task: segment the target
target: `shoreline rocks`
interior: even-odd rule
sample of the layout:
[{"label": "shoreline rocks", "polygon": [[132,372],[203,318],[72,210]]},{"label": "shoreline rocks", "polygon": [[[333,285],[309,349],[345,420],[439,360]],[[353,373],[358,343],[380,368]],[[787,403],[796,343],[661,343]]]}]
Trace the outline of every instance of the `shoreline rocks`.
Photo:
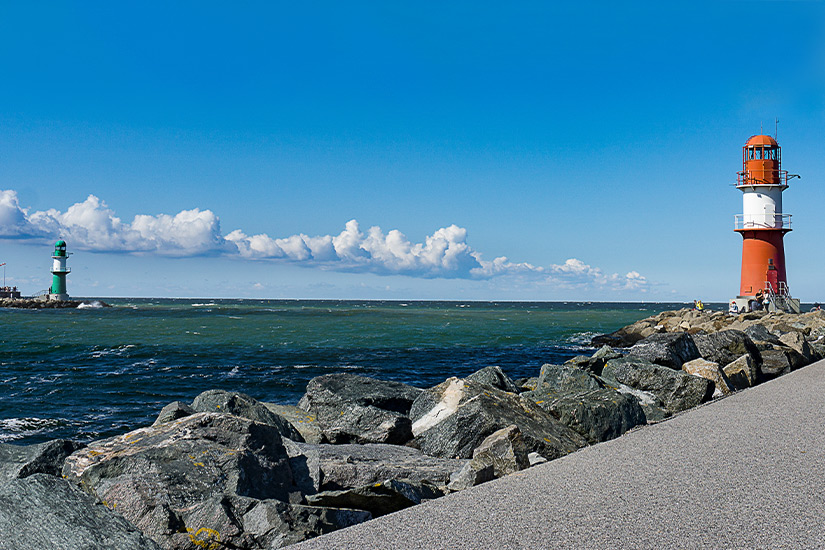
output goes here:
[{"label": "shoreline rocks", "polygon": [[98,300],[92,302],[81,300],[41,300],[33,298],[0,298],[0,307],[8,308],[29,309],[68,309],[79,308],[80,306],[111,307],[109,304]]},{"label": "shoreline rocks", "polygon": [[[26,447],[0,443],[0,535],[14,548],[42,547],[50,528],[66,534],[54,548],[90,547],[98,539],[113,548],[157,548],[181,550],[197,547],[246,549],[277,548],[355,524],[532,467],[704,403],[751,387],[821,359],[825,353],[825,311],[805,314],[730,314],[682,310],[661,313],[592,340],[602,347],[591,356],[577,356],[562,365],[544,364],[532,378],[513,381],[497,366],[487,367],[462,379],[453,377],[434,387],[423,388],[347,374],[322,375],[310,381],[298,407],[261,402],[241,393],[222,390],[205,391],[189,403],[175,402],[163,407],[153,425],[85,445],[59,440]],[[25,520],[35,515],[49,518],[42,528]]]}]

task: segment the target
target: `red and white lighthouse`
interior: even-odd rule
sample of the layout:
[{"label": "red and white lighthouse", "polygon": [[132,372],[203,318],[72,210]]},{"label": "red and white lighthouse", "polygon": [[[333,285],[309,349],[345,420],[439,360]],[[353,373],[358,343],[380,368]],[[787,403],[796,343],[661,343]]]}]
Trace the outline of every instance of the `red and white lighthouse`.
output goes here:
[{"label": "red and white lighthouse", "polygon": [[783,238],[785,234],[791,231],[791,215],[782,212],[782,192],[788,188],[788,180],[799,176],[793,175],[789,176],[787,171],[781,169],[781,150],[775,139],[767,135],[755,135],[748,139],[743,148],[743,170],[739,172],[736,187],[743,192],[743,213],[735,216],[735,231],[742,235],[743,241],[740,291],[736,300],[740,312],[752,306],[754,301],[764,296],[770,310],[785,310],[799,312],[799,301],[790,297],[787,279]]}]

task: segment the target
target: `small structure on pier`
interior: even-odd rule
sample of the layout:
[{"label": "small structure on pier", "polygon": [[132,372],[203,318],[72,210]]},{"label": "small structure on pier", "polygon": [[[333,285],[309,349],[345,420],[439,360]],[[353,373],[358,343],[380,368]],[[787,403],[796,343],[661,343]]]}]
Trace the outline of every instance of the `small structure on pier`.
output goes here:
[{"label": "small structure on pier", "polygon": [[742,235],[743,241],[740,291],[735,301],[739,312],[761,307],[764,303],[769,311],[800,312],[799,300],[791,297],[787,280],[783,239],[785,234],[791,231],[791,215],[782,212],[782,192],[789,187],[788,180],[799,177],[781,169],[781,150],[776,140],[769,135],[755,135],[748,139],[743,148],[743,170],[739,172],[736,187],[743,192],[743,213],[735,216],[735,231]]},{"label": "small structure on pier", "polygon": [[15,299],[21,299],[21,294],[16,286],[2,286],[0,289],[0,299],[4,298]]},{"label": "small structure on pier", "polygon": [[3,284],[0,288],[0,299],[20,299],[21,297],[20,292],[16,286],[7,286],[6,283],[5,271],[6,261],[0,264],[3,269]]}]

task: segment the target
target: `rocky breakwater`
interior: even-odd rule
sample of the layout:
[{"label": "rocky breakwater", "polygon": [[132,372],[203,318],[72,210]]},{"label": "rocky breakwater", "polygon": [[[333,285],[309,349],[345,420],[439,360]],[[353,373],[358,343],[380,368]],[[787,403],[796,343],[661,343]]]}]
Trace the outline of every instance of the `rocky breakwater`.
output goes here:
[{"label": "rocky breakwater", "polygon": [[0,298],[0,307],[8,308],[29,309],[65,309],[78,308],[83,306],[88,307],[112,307],[101,301],[93,301],[93,302],[78,300],[44,300],[29,298]]},{"label": "rocky breakwater", "polygon": [[[723,312],[712,312],[683,309],[675,311],[666,311],[624,327],[615,332],[593,338],[592,344],[626,348],[629,355],[646,356],[643,351],[650,342],[676,337],[681,334],[688,336],[695,346],[699,356],[685,362],[688,355],[682,357],[682,370],[714,381],[716,393],[726,393],[754,385],[825,358],[825,311],[816,311],[800,314],[753,312],[734,315]],[[665,364],[662,360],[648,355],[656,363]],[[678,369],[677,363],[671,362],[668,366]],[[691,351],[684,351],[691,356],[696,354]]]},{"label": "rocky breakwater", "polygon": [[85,445],[63,440],[30,446],[0,445],[0,537],[6,548],[161,548],[170,550],[277,548],[468,488],[565,455],[587,445],[615,438],[638,426],[661,420],[719,396],[743,389],[822,357],[825,314],[733,316],[685,311],[662,313],[596,340],[606,344],[591,356],[578,356],[561,365],[544,364],[534,378],[512,380],[498,367],[488,367],[465,378],[450,378],[430,389],[346,374],[331,374],[312,379],[297,407],[261,402],[243,394],[219,390],[206,391],[189,403],[173,402],[162,409],[153,425]]}]

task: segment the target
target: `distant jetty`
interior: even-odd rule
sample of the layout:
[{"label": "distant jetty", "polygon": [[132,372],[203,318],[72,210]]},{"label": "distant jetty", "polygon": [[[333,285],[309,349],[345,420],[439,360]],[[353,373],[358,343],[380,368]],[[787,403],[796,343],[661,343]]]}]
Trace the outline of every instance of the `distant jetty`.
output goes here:
[{"label": "distant jetty", "polygon": [[108,304],[98,300],[93,301],[73,300],[47,300],[35,298],[0,298],[0,307],[8,308],[31,309],[54,309],[77,308],[84,304],[88,306],[93,304],[97,307],[112,307]]}]

